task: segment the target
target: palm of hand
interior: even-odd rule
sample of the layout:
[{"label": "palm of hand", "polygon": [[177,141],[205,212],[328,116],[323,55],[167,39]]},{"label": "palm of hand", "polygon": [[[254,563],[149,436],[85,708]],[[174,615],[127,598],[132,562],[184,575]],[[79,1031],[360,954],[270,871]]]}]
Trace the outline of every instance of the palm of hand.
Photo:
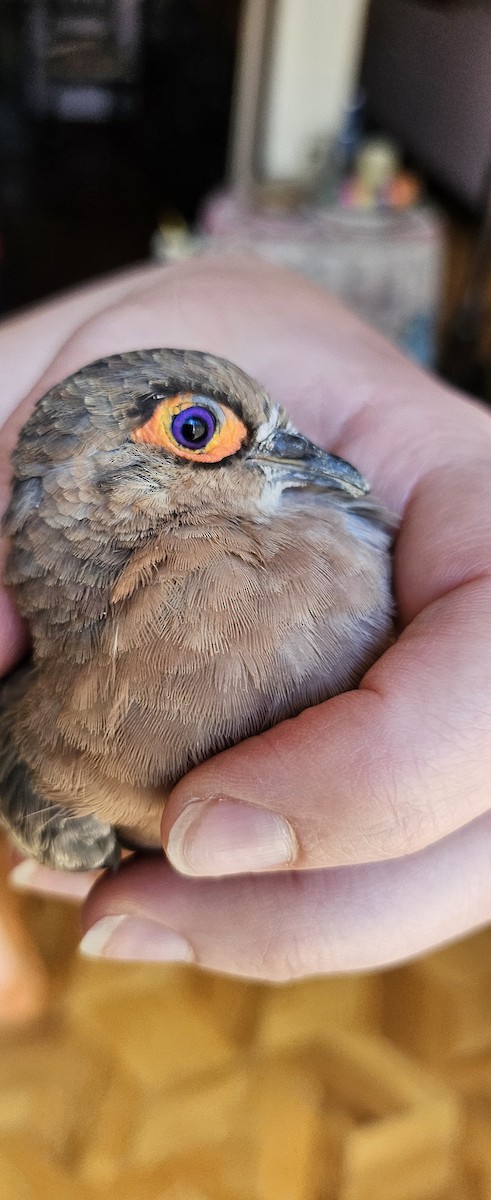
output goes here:
[{"label": "palm of hand", "polygon": [[[203,263],[112,284],[111,307],[78,327],[81,300],[71,314],[66,343],[35,387],[37,394],[90,358],[157,341],[180,345],[196,345],[232,359],[261,380],[274,399],[283,403],[301,430],[358,466],[387,505],[403,515],[395,562],[395,587],[402,632],[397,642],[367,674],[359,687],[211,760],[186,777],[171,796],[163,821],[163,841],[179,875],[162,862],[130,861],[115,879],[104,879],[89,896],[85,923],[125,913],[128,920],[104,928],[105,952],[114,956],[163,957],[177,953],[175,935],[179,933],[202,964],[228,971],[273,978],[375,965],[408,955],[487,920],[489,910],[487,789],[491,715],[486,624],[490,594],[489,471],[491,428],[487,414],[421,374],[384,343],[307,285],[263,268]],[[6,432],[13,441],[24,414],[17,413]],[[183,874],[223,876],[190,884]],[[15,329],[4,339],[6,370]],[[10,623],[10,643],[19,638],[19,625]],[[241,930],[230,914],[241,911]]]}]

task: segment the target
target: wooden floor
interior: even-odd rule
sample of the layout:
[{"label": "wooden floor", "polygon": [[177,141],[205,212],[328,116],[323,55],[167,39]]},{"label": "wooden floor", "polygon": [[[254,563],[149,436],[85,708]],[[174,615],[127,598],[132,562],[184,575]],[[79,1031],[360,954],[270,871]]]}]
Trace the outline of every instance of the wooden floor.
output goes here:
[{"label": "wooden floor", "polygon": [[75,949],[78,933],[76,911],[55,901],[29,899],[24,903],[27,922],[49,968],[52,992],[45,1016],[35,1024],[0,1036],[0,1194],[9,1200],[90,1200],[110,1196],[127,1200],[491,1200],[491,930],[402,968],[380,974],[317,980],[285,987],[260,986],[202,974],[191,968],[100,964],[79,960]]}]

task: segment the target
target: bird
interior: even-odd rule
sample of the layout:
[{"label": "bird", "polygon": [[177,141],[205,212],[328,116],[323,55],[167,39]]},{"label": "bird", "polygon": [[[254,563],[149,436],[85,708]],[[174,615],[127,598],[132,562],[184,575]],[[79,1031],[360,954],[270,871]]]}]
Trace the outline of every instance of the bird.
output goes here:
[{"label": "bird", "polygon": [[117,353],[84,366],[41,397],[21,431],[13,456],[13,483],[3,528],[10,539],[5,581],[32,633],[32,656],[7,678],[0,693],[0,821],[22,853],[52,868],[81,871],[118,865],[123,847],[162,851],[159,827],[166,798],[179,778],[208,757],[355,686],[395,637],[391,575],[394,520],[353,465],[313,444],[292,425],[285,410],[237,365],[205,352],[169,348]]}]

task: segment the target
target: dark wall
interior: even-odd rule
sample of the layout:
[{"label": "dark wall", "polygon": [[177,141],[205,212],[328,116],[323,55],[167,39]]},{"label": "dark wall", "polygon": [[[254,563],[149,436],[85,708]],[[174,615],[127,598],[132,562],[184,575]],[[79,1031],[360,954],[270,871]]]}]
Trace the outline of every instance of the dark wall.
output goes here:
[{"label": "dark wall", "polygon": [[[122,107],[118,117],[100,121],[64,120],[44,105],[40,117],[28,99],[33,63],[25,33],[26,4],[19,0],[0,0],[0,309],[11,310],[59,289],[147,257],[150,239],[162,214],[174,208],[191,222],[208,191],[222,181],[225,172],[238,17],[240,0],[141,0],[137,63],[127,86],[129,103]],[[53,0],[53,11],[63,9],[63,0]]]},{"label": "dark wall", "polygon": [[224,174],[234,66],[239,0],[150,0],[146,8],[143,66],[143,112],[142,131],[146,153],[146,162],[154,190],[189,219],[193,219],[200,201]]},{"label": "dark wall", "polygon": [[487,0],[444,0],[429,2],[421,0],[372,0],[369,10],[362,78],[367,91],[369,113],[382,127],[396,136],[403,146],[436,181],[454,192],[458,199],[477,209],[482,206],[490,182],[491,152],[491,3]]}]

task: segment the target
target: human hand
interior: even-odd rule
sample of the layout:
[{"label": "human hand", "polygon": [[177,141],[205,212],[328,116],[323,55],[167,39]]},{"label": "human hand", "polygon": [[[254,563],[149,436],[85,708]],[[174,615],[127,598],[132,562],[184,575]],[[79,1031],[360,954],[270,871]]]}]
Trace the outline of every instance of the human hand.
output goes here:
[{"label": "human hand", "polygon": [[[64,330],[46,308],[5,326],[3,362],[13,362],[11,406],[27,384],[34,388],[7,424],[2,444],[4,478],[8,451],[34,399],[58,380],[99,355],[156,345],[191,347],[228,357],[262,382],[274,400],[283,403],[302,432],[352,462],[370,480],[374,492],[403,518],[395,555],[395,590],[400,626],[399,640],[368,672],[360,686],[202,764],[176,786],[163,814],[163,842],[170,861],[143,856],[127,861],[116,876],[103,876],[89,894],[84,913],[87,951],[140,959],[194,958],[203,966],[246,976],[273,979],[373,967],[415,954],[489,920],[490,900],[488,787],[491,753],[490,639],[486,628],[491,596],[490,513],[491,422],[487,413],[424,374],[332,300],[298,278],[255,264],[203,260],[165,270],[142,271],[79,294],[61,308]],[[51,879],[49,871],[30,865],[30,886],[85,891],[91,880]],[[4,662],[11,665],[20,649],[19,623],[5,598]],[[36,368],[26,348],[43,351]]]}]

